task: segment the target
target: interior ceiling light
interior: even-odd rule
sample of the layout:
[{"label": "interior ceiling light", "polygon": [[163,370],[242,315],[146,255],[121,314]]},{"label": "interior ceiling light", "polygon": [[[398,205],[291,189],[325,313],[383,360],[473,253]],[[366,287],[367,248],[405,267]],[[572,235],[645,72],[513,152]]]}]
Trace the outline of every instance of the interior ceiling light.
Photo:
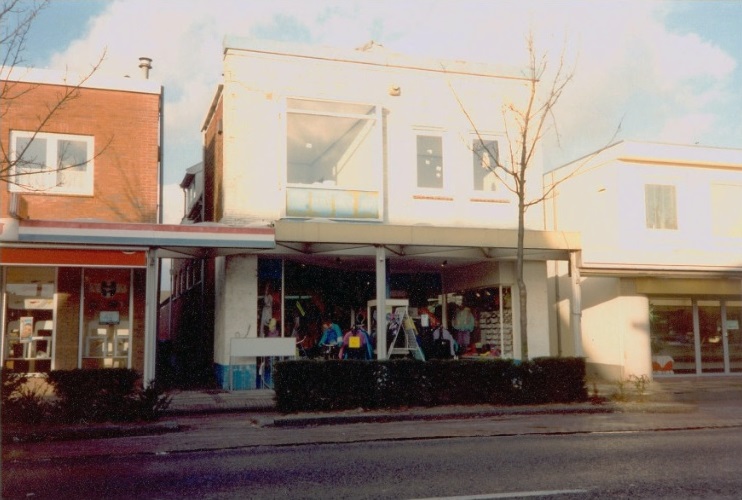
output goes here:
[{"label": "interior ceiling light", "polygon": [[313,148],[313,144],[308,142],[308,143],[305,144],[306,149],[311,149]]}]

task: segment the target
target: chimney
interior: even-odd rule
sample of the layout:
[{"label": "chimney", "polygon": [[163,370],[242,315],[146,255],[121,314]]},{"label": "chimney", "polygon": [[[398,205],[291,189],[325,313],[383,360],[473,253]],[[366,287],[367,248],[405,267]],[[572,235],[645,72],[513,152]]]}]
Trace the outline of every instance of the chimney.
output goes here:
[{"label": "chimney", "polygon": [[152,68],[152,59],[147,57],[139,57],[140,64],[139,62],[139,68],[141,68],[143,77],[146,79],[149,79],[149,73]]}]

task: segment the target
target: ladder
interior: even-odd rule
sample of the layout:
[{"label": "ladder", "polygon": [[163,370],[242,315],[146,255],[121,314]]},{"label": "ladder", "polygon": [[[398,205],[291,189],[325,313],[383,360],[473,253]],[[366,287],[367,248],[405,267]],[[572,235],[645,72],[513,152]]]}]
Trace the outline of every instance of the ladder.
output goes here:
[{"label": "ladder", "polygon": [[[393,326],[392,324],[393,337],[390,344],[389,355],[390,358],[395,355],[402,355],[406,356],[411,354],[414,359],[425,361],[425,358],[417,340],[417,332],[414,322],[409,314],[407,305],[395,308],[393,316]],[[404,343],[401,347],[396,345],[400,333],[404,334]]]}]

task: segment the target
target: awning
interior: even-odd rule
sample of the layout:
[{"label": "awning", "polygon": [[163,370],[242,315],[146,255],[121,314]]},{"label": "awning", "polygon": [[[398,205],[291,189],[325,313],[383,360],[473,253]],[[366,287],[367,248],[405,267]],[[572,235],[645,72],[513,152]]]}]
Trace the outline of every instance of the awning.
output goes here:
[{"label": "awning", "polygon": [[[273,227],[234,227],[218,224],[171,225],[157,224],[93,222],[87,221],[59,221],[24,220],[16,221],[17,227],[4,231],[0,240],[0,246],[29,248],[39,246],[60,248],[76,246],[92,250],[99,246],[115,250],[119,248],[124,251],[157,250],[157,257],[192,257],[202,256],[206,254],[217,255],[275,248],[275,233]],[[1,255],[10,256],[13,252],[6,252]]]}]

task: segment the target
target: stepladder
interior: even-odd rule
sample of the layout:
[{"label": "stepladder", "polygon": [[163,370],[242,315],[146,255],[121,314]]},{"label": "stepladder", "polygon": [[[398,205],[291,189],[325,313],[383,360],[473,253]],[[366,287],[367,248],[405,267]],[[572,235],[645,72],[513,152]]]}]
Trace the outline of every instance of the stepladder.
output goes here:
[{"label": "stepladder", "polygon": [[418,342],[417,330],[413,320],[410,316],[407,306],[401,306],[394,309],[388,329],[388,338],[390,339],[388,351],[390,359],[393,356],[408,356],[418,360],[425,361],[425,356]]}]

